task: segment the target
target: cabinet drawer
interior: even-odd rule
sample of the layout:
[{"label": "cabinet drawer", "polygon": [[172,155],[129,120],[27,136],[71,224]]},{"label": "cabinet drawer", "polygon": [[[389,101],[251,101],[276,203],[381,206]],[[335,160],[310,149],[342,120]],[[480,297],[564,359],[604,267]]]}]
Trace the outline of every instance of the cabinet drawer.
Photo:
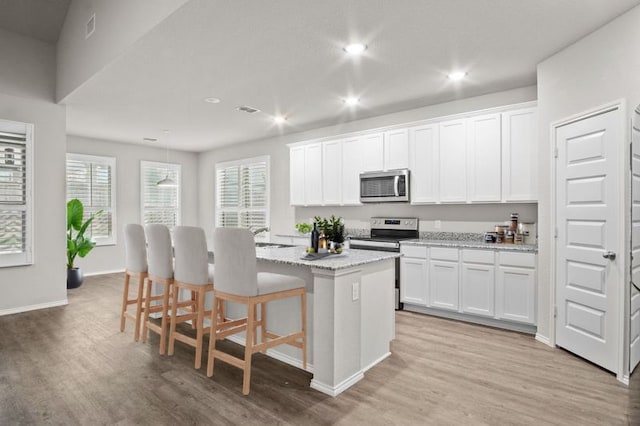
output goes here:
[{"label": "cabinet drawer", "polygon": [[405,257],[409,257],[425,259],[427,258],[427,247],[423,246],[403,245],[401,243],[401,252]]},{"label": "cabinet drawer", "polygon": [[473,263],[490,264],[494,264],[494,251],[483,250],[463,249],[462,252],[462,256],[463,262]]},{"label": "cabinet drawer", "polygon": [[441,260],[458,261],[459,257],[459,249],[457,248],[432,247],[430,250],[431,259],[436,260]]},{"label": "cabinet drawer", "polygon": [[535,268],[536,264],[536,255],[532,253],[521,253],[503,252],[499,252],[499,265],[533,268]]}]

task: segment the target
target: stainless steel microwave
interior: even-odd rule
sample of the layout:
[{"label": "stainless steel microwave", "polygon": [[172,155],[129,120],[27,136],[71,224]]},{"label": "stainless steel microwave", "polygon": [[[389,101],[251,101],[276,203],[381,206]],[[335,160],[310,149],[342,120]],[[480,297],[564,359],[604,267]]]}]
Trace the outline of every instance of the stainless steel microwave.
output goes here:
[{"label": "stainless steel microwave", "polygon": [[376,172],[367,172],[360,174],[360,201],[364,203],[369,202],[406,202],[410,201],[409,192],[410,173],[408,169],[393,170]]}]

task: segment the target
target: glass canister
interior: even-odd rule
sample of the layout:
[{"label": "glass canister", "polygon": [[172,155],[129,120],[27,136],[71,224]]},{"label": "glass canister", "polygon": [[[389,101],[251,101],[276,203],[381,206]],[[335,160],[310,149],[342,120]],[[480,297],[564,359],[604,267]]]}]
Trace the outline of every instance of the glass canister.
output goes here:
[{"label": "glass canister", "polygon": [[519,215],[518,213],[511,213],[510,218],[509,230],[513,233],[515,234],[516,233],[518,229],[518,225]]},{"label": "glass canister", "polygon": [[513,244],[514,242],[514,236],[515,234],[509,230],[505,235],[504,240],[503,242],[507,244]]}]

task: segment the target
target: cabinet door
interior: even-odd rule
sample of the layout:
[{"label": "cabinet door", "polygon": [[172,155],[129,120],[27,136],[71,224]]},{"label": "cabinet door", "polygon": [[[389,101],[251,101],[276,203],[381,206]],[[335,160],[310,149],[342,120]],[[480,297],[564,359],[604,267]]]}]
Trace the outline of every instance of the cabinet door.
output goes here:
[{"label": "cabinet door", "polygon": [[502,152],[502,201],[537,201],[537,125],[536,112],[535,108],[519,110],[502,113],[502,141],[503,145]]},{"label": "cabinet door", "polygon": [[322,143],[322,179],[323,205],[341,205],[342,171],[342,159],[341,140],[337,140]]},{"label": "cabinet door", "polygon": [[527,268],[523,268],[508,266],[499,266],[496,287],[497,295],[496,299],[497,305],[496,317],[503,319],[531,324],[535,324],[535,289],[536,285],[535,270]]},{"label": "cabinet door", "polygon": [[459,305],[458,301],[459,271],[459,267],[457,262],[431,260],[429,274],[429,298],[431,307],[457,311]]},{"label": "cabinet door", "polygon": [[360,205],[360,178],[359,176],[362,171],[362,145],[360,137],[355,137],[342,140],[342,161],[341,165],[342,169],[342,205]]},{"label": "cabinet door", "polygon": [[385,131],[384,140],[384,170],[388,170],[408,168],[408,144],[408,129],[398,129],[386,132]]},{"label": "cabinet door", "polygon": [[438,175],[439,171],[438,128],[437,124],[413,128],[409,130],[409,152],[411,176],[411,202],[416,204],[425,203],[433,203],[438,201]]},{"label": "cabinet door", "polygon": [[482,202],[491,201],[501,201],[501,114],[491,114],[468,119],[467,156],[467,179],[469,192],[468,197],[469,201],[478,201]]},{"label": "cabinet door", "polygon": [[305,204],[304,192],[305,188],[305,146],[290,147],[290,204],[295,206],[296,205],[301,206]]},{"label": "cabinet door", "polygon": [[495,265],[464,263],[462,267],[461,295],[463,312],[492,317],[494,316]]},{"label": "cabinet door", "polygon": [[363,171],[379,171],[384,169],[384,133],[376,133],[374,134],[369,134],[362,136],[362,150],[360,154],[363,158]]},{"label": "cabinet door", "polygon": [[440,123],[439,130],[439,143],[440,165],[439,181],[440,185],[440,200],[443,202],[465,202],[467,198],[466,163],[466,120],[454,120]]},{"label": "cabinet door", "polygon": [[428,289],[428,285],[427,278],[428,278],[427,263],[427,259],[407,258],[402,258],[400,264],[400,298],[401,302],[417,305],[427,306],[428,297],[427,293]]},{"label": "cabinet door", "polygon": [[321,205],[323,196],[322,195],[322,144],[317,142],[316,144],[306,145],[305,148],[304,173],[304,181],[305,205]]}]

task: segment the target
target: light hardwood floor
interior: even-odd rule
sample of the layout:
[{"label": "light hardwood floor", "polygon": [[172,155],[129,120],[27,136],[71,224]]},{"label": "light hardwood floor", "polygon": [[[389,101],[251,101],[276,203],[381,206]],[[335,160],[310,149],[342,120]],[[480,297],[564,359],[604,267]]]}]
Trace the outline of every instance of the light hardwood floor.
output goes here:
[{"label": "light hardwood floor", "polygon": [[[174,357],[158,355],[158,335],[152,334],[146,344],[134,342],[131,324],[121,334],[119,324],[122,274],[87,278],[81,288],[69,292],[69,306],[0,317],[0,425],[29,424],[237,424],[450,425],[640,425],[640,373],[636,373],[629,388],[617,382],[614,376],[568,353],[536,342],[531,336],[404,312],[397,313],[397,337],[392,346],[392,356],[365,374],[365,378],[336,399],[309,389],[310,374],[259,354],[254,355],[251,392],[247,397],[242,395],[242,371],[221,362],[216,364],[214,378],[206,378],[206,365],[200,370],[193,369],[193,349],[177,343]],[[224,341],[224,349],[241,356],[241,347]]]}]

